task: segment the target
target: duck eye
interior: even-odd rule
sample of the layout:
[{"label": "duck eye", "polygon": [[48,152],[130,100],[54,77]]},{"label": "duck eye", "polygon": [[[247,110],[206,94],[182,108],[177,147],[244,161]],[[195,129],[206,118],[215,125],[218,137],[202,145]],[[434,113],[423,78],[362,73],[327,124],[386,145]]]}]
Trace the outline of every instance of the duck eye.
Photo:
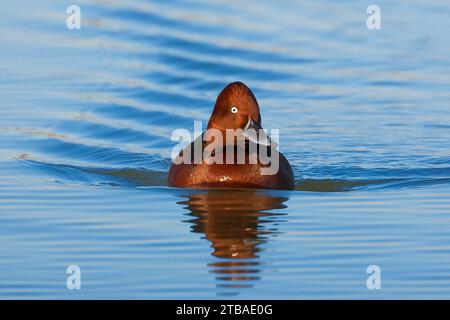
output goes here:
[{"label": "duck eye", "polygon": [[237,107],[233,106],[231,109],[232,114],[233,113],[237,113],[238,111]]}]

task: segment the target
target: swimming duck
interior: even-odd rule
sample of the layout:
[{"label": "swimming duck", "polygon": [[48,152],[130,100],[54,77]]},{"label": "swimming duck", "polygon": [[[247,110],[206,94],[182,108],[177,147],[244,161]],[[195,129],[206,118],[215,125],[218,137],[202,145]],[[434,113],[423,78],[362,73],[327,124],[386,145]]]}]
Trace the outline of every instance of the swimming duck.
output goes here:
[{"label": "swimming duck", "polygon": [[[271,141],[265,134],[261,126],[261,117],[258,103],[252,91],[242,82],[234,82],[229,84],[222,90],[217,99],[211,116],[209,120],[206,132],[211,129],[221,133],[223,138],[227,136],[227,129],[232,129],[241,132],[230,141],[224,139],[223,148],[212,152],[213,156],[226,158],[228,153],[234,153],[230,156],[235,158],[232,164],[224,160],[223,163],[210,163],[203,158],[200,163],[192,161],[174,161],[170,169],[168,177],[168,185],[174,187],[203,188],[241,188],[264,189],[294,189],[294,177],[292,169],[287,159],[275,148],[268,148],[271,159],[277,156],[278,164],[277,171],[272,174],[263,174],[263,169],[269,166],[258,158],[256,163],[248,160],[253,157],[255,148],[250,148],[250,144],[256,144],[259,151],[261,147],[270,145],[275,146],[275,142]],[[192,143],[180,152],[176,160],[180,160],[184,153],[194,154],[196,141]],[[205,133],[197,138],[202,140],[200,144],[203,151],[214,140],[208,141],[205,137]],[[245,155],[245,163],[241,163],[236,159],[240,147]],[[254,130],[258,133],[255,140],[255,135],[246,134]],[[245,141],[244,150],[239,142]],[[234,151],[229,150],[230,144]]]}]

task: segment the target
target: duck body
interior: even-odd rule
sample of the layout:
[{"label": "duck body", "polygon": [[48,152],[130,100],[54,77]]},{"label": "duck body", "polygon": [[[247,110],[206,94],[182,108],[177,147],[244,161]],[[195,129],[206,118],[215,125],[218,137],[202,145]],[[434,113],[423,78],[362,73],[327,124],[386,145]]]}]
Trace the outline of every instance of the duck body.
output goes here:
[{"label": "duck body", "polygon": [[[240,188],[263,189],[294,189],[294,175],[291,167],[284,155],[274,148],[271,148],[269,153],[272,159],[277,159],[278,163],[276,172],[269,174],[264,174],[264,169],[271,165],[264,164],[255,155],[256,148],[249,148],[250,144],[257,143],[241,137],[246,140],[244,144],[238,144],[237,140],[232,140],[234,150],[231,157],[235,160],[230,163],[226,160],[230,145],[228,141],[223,143],[224,147],[214,151],[214,156],[223,160],[219,163],[208,163],[202,159],[198,162],[193,161],[174,161],[169,171],[168,180],[168,185],[174,187],[199,188]],[[211,117],[208,124],[208,129],[215,129],[225,134],[225,129],[241,129],[245,131],[252,124],[256,129],[261,129],[261,119],[256,99],[250,89],[244,84],[240,82],[233,82],[223,89],[218,97]],[[178,160],[187,152],[194,154],[196,142],[193,142],[178,155]],[[203,135],[197,138],[202,140],[196,144],[201,146],[202,153],[208,144]],[[245,161],[239,162],[237,158],[238,151],[245,155]],[[249,161],[253,157],[256,161]]]},{"label": "duck body", "polygon": [[[234,163],[230,164],[225,163],[221,164],[214,163],[210,164],[203,163],[199,164],[186,164],[182,163],[177,165],[172,164],[169,173],[168,182],[169,186],[176,187],[201,188],[241,188],[264,189],[294,189],[294,177],[292,169],[287,159],[279,152],[279,169],[277,173],[273,175],[261,175],[261,169],[265,166],[260,163],[252,164],[247,161],[243,164]],[[193,149],[193,143],[187,147]],[[248,153],[245,158],[248,160]]]}]

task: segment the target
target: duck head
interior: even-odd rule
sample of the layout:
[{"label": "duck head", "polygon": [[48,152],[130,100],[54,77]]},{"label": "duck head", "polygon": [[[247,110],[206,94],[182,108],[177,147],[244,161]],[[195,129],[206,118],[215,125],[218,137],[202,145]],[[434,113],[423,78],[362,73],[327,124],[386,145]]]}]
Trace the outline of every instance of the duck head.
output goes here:
[{"label": "duck head", "polygon": [[[208,129],[212,129],[212,128],[220,130],[225,134],[226,129],[242,129],[244,137],[256,143],[268,145],[270,142],[263,129],[262,131],[260,109],[257,101],[251,90],[243,82],[234,82],[229,84],[222,90],[217,99],[214,107],[212,115],[208,123]],[[258,140],[254,134],[250,134],[250,130],[252,129],[259,133],[259,138]]]}]

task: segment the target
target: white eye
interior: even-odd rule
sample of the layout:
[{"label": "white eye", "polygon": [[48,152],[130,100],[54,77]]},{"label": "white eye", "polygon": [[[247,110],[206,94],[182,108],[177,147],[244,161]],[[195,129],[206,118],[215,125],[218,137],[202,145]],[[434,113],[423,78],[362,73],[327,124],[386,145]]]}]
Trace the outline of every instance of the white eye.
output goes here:
[{"label": "white eye", "polygon": [[237,107],[233,106],[231,109],[232,114],[233,113],[237,113],[238,111]]}]

